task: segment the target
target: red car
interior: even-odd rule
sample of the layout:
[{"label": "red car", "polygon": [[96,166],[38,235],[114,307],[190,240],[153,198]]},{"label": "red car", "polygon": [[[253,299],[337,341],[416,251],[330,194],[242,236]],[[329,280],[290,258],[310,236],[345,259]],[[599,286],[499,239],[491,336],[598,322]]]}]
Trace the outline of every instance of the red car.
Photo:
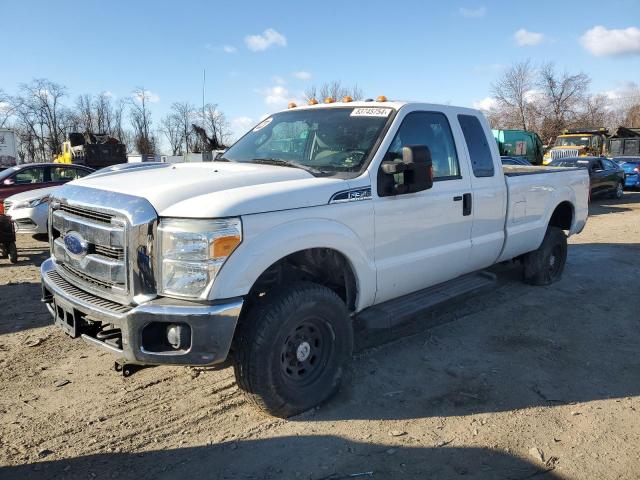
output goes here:
[{"label": "red car", "polygon": [[87,175],[93,171],[93,169],[82,165],[46,163],[30,163],[8,168],[0,172],[0,214],[4,214],[4,200],[9,196],[26,191],[63,184],[67,182]]}]

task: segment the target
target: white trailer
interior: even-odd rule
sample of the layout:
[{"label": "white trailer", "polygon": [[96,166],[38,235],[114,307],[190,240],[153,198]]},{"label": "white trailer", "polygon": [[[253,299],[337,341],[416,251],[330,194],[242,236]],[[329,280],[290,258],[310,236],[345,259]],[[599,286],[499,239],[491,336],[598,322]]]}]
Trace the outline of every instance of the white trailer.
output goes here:
[{"label": "white trailer", "polygon": [[17,144],[17,140],[15,132],[13,130],[5,129],[0,129],[0,169],[2,169],[17,165],[18,161]]}]

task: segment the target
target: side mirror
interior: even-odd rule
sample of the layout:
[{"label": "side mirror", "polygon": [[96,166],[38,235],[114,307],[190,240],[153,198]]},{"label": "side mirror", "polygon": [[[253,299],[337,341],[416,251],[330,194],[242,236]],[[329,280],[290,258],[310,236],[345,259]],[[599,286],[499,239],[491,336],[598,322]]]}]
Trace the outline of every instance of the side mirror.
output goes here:
[{"label": "side mirror", "polygon": [[3,185],[8,186],[14,185],[15,184],[15,180],[11,178],[10,178],[3,180]]},{"label": "side mirror", "polygon": [[401,159],[384,160],[381,164],[380,171],[378,177],[378,192],[380,196],[388,196],[401,194],[418,192],[432,188],[433,184],[433,174],[431,154],[429,149],[426,145],[404,146]]}]

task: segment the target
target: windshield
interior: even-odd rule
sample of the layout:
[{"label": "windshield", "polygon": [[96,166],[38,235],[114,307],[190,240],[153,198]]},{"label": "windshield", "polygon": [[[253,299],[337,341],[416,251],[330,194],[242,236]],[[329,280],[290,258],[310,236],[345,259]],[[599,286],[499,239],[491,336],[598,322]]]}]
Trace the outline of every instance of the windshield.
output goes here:
[{"label": "windshield", "polygon": [[561,136],[556,139],[555,146],[589,146],[591,136]]},{"label": "windshield", "polygon": [[222,161],[265,163],[302,168],[316,175],[333,175],[343,172],[357,172],[362,168],[376,141],[391,115],[392,108],[357,107],[355,108],[333,108],[294,110],[275,114],[262,121],[223,154]]}]

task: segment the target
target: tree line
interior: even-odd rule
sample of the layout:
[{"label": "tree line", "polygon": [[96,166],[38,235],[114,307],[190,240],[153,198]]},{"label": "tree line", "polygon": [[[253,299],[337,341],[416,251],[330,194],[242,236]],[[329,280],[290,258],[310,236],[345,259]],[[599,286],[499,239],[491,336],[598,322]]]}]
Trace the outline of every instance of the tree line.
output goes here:
[{"label": "tree line", "polygon": [[108,91],[97,94],[82,94],[71,100],[66,87],[48,79],[40,78],[20,85],[16,93],[11,95],[0,89],[0,128],[10,128],[16,131],[18,139],[18,154],[23,162],[48,162],[61,152],[63,143],[71,132],[82,132],[103,133],[118,139],[127,146],[127,152],[143,154],[154,154],[158,152],[162,139],[166,140],[172,155],[181,155],[185,153],[207,151],[211,145],[223,146],[230,139],[230,129],[224,114],[212,102],[200,109],[188,102],[173,102],[169,113],[160,119],[156,127],[152,113],[150,92],[141,87],[134,88],[130,97],[115,99]]},{"label": "tree line", "polygon": [[559,71],[553,63],[547,63],[537,67],[529,59],[510,65],[491,86],[492,105],[484,111],[493,129],[523,129],[537,132],[545,143],[551,143],[565,128],[604,127],[611,131],[619,126],[640,127],[640,88],[634,85],[624,95],[617,98],[611,98],[604,94],[594,94],[589,91],[591,79],[587,74]]}]

